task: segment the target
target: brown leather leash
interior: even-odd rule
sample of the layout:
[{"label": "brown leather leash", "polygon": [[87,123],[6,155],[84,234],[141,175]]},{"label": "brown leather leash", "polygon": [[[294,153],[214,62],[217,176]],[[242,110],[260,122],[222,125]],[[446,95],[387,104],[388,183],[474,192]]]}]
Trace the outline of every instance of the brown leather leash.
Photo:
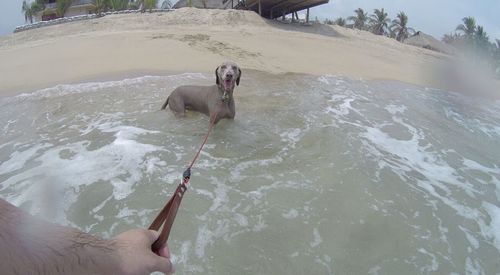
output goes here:
[{"label": "brown leather leash", "polygon": [[148,229],[157,231],[164,225],[157,240],[152,245],[152,251],[158,254],[158,251],[167,241],[176,215],[184,194],[187,189],[191,174],[191,169],[198,158],[207,141],[210,134],[215,124],[215,120],[222,108],[222,101],[217,112],[214,113],[210,119],[210,125],[208,130],[202,143],[192,161],[183,174],[183,180],[177,187],[170,199],[154,220]]}]

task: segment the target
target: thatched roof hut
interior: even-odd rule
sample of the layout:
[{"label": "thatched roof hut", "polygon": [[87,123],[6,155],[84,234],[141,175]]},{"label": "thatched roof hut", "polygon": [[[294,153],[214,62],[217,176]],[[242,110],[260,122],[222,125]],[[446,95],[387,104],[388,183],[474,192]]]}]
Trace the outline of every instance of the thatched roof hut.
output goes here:
[{"label": "thatched roof hut", "polygon": [[239,9],[252,10],[267,18],[274,19],[288,14],[292,14],[302,10],[305,10],[320,5],[328,3],[330,0],[180,0],[172,7],[175,8],[189,7],[215,9],[232,9],[230,8]]},{"label": "thatched roof hut", "polygon": [[438,40],[431,36],[420,31],[418,31],[412,36],[403,41],[405,42],[404,43],[411,45],[428,49],[452,55],[456,53],[456,49],[450,45],[444,43]]}]

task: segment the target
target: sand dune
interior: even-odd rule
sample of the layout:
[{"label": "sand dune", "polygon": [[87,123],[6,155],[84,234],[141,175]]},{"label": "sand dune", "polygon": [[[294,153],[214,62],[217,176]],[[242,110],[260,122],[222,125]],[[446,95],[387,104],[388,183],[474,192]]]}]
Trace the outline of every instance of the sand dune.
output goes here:
[{"label": "sand dune", "polygon": [[267,20],[250,11],[222,10],[206,10],[190,8],[183,8],[172,12],[158,13],[111,15],[96,19],[52,26],[18,33],[0,38],[0,94],[8,95],[63,83],[72,83],[99,79],[111,79],[146,74],[159,74],[183,72],[212,72],[216,65],[225,59],[232,59],[244,68],[274,73],[336,74],[369,79],[391,79],[428,86],[440,86],[428,75],[435,67],[450,57],[435,52],[400,43],[392,39],[373,35],[367,32],[323,25],[303,26],[285,24]]}]

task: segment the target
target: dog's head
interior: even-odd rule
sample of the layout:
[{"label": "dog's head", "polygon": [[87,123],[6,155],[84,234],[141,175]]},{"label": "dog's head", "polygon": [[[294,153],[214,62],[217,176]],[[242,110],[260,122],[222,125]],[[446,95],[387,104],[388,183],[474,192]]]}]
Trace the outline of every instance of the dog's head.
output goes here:
[{"label": "dog's head", "polygon": [[223,98],[225,99],[229,95],[231,95],[235,85],[239,85],[241,75],[241,71],[236,63],[230,61],[226,61],[216,68],[215,72],[216,78],[216,83],[224,92]]}]

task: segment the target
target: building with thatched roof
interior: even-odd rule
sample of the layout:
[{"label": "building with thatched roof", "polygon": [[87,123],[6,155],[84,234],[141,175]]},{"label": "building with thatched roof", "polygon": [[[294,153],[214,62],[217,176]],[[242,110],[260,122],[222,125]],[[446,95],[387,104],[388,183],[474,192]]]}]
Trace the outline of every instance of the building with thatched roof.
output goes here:
[{"label": "building with thatched roof", "polygon": [[450,45],[444,43],[431,36],[420,31],[418,31],[412,36],[403,41],[405,43],[411,45],[428,49],[452,55],[456,53],[456,49]]},{"label": "building with thatched roof", "polygon": [[285,16],[292,13],[298,20],[297,12],[303,10],[307,10],[306,21],[309,19],[309,8],[328,3],[330,0],[179,0],[174,6],[174,8],[189,7],[220,9],[231,9],[229,8],[252,10],[260,14],[261,16],[272,19]]}]

